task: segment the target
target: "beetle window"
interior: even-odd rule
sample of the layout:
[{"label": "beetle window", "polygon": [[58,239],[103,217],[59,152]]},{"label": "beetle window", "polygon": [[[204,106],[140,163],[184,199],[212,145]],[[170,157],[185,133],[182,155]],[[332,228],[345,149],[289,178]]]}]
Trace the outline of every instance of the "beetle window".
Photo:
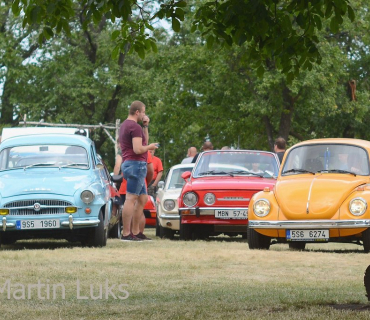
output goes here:
[{"label": "beetle window", "polygon": [[314,145],[306,145],[297,147],[291,150],[288,154],[282,170],[282,175],[299,174],[307,172],[315,173],[319,172],[334,173],[352,173],[358,175],[369,175],[369,161],[367,152],[362,148],[354,145],[334,144],[318,144]]}]

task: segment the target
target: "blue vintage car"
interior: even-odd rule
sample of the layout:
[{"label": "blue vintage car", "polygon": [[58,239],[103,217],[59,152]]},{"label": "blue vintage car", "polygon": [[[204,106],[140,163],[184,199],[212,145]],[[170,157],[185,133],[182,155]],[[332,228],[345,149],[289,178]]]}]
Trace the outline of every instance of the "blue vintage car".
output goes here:
[{"label": "blue vintage car", "polygon": [[82,245],[95,246],[105,246],[112,207],[109,185],[109,180],[106,176],[105,168],[96,152],[93,142],[88,138],[80,135],[68,134],[35,134],[37,135],[20,136],[7,139],[0,144],[0,238],[1,244],[10,244],[20,239],[45,238],[67,239],[69,241],[81,241]]}]

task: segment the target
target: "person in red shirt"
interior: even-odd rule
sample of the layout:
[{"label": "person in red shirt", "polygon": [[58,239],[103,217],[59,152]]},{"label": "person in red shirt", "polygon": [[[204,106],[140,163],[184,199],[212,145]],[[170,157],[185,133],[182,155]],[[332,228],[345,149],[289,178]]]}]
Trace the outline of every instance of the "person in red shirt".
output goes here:
[{"label": "person in red shirt", "polygon": [[155,154],[155,150],[150,150],[149,152],[151,153],[153,160],[153,165],[154,173],[152,182],[149,184],[148,193],[149,194],[153,196],[155,198],[156,193],[158,188],[158,183],[161,179],[163,174],[163,167],[162,162],[159,158],[154,155]]}]

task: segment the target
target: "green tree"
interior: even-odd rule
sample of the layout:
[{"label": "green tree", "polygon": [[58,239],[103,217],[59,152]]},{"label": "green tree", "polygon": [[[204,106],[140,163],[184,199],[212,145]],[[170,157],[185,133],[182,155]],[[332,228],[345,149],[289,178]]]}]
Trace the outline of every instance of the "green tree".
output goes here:
[{"label": "green tree", "polygon": [[0,124],[15,124],[19,119],[19,113],[15,112],[18,106],[17,95],[20,81],[26,77],[29,71],[28,60],[33,57],[39,46],[37,42],[33,39],[36,35],[36,31],[21,28],[21,20],[14,17],[9,2],[1,2],[0,9],[0,85],[2,89],[1,102],[1,111]]},{"label": "green tree", "polygon": [[[347,15],[354,21],[354,12],[348,0],[321,0],[297,1],[262,0],[256,1],[246,0],[203,1],[197,8],[193,21],[193,30],[199,29],[207,40],[208,47],[212,47],[214,42],[229,46],[233,44],[242,45],[248,43],[246,54],[252,61],[256,61],[259,75],[263,74],[266,59],[275,59],[277,67],[291,80],[298,75],[300,68],[307,69],[312,69],[313,63],[320,63],[321,57],[317,46],[319,41],[316,32],[322,29],[323,21],[330,18],[330,27],[335,33],[343,22],[343,17]],[[185,13],[192,15],[194,10],[182,10],[188,3],[183,0],[166,0],[157,2],[157,7],[148,7],[147,3],[135,0],[126,1],[120,0],[102,0],[90,1],[85,0],[77,2],[82,8],[83,26],[84,30],[92,22],[98,25],[105,19],[109,19],[114,23],[119,20],[120,29],[112,31],[112,37],[117,44],[113,51],[114,57],[120,52],[126,52],[126,46],[130,44],[130,51],[136,51],[140,57],[144,58],[145,52],[157,50],[155,40],[152,36],[153,27],[157,19],[170,19],[174,31],[178,32],[180,28],[180,21],[184,20]],[[39,42],[49,38],[63,30],[67,35],[71,35],[71,22],[74,18],[76,2],[71,0],[31,0],[27,1],[13,0],[12,5],[13,11],[17,16],[23,11],[23,26],[27,25],[41,27],[42,31],[39,35]],[[140,13],[133,18],[135,12]]]}]

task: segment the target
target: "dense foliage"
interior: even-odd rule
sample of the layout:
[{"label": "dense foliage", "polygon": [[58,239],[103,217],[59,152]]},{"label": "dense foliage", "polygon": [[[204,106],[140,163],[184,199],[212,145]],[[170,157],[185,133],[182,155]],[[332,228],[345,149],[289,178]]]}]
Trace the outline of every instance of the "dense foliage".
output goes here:
[{"label": "dense foliage", "polygon": [[[71,0],[13,0],[12,5],[12,11],[17,16],[23,12],[23,28],[27,25],[39,28],[39,43],[54,36],[55,33],[65,32],[68,36],[72,36],[73,23],[77,8],[82,29],[87,30],[92,22],[97,26],[108,20],[112,23],[117,25],[117,29],[111,31],[112,37],[116,42],[116,46],[113,51],[113,56],[117,56],[119,52],[136,51],[140,57],[144,58],[147,51],[157,51],[156,40],[149,31],[153,31],[157,19],[171,18],[172,27],[175,32],[179,32],[181,27],[180,21],[184,21],[186,13],[192,18],[192,31],[199,29],[207,41],[207,46],[212,47],[214,42],[227,46],[247,44],[247,50],[244,54],[249,60],[257,62],[257,71],[261,76],[264,72],[263,65],[266,59],[274,59],[277,68],[281,69],[283,73],[288,75],[289,82],[299,73],[300,68],[312,70],[313,63],[320,63],[321,57],[318,47],[319,41],[315,31],[321,31],[325,21],[330,18],[330,28],[332,32],[337,32],[346,14],[353,21],[355,17],[354,11],[348,0],[317,0],[303,1],[291,0],[287,1],[271,0],[246,0],[200,1],[194,9],[191,5],[189,10],[184,10],[189,2],[182,0],[161,0],[155,3],[137,0],[100,0],[90,1],[86,0],[75,2]],[[193,19],[192,12],[196,11]]]},{"label": "dense foliage", "polygon": [[[142,100],[147,106],[147,112],[151,119],[150,128],[151,141],[160,141],[161,146],[157,153],[164,161],[167,168],[185,158],[188,147],[193,145],[199,149],[205,139],[210,139],[217,149],[225,145],[242,148],[271,150],[274,139],[280,136],[286,137],[290,145],[299,140],[323,137],[353,137],[370,139],[366,124],[370,117],[368,102],[369,98],[369,5],[367,1],[354,0],[349,4],[345,1],[347,15],[349,6],[354,9],[355,21],[345,17],[334,29],[332,20],[321,19],[321,30],[314,28],[315,44],[321,63],[310,60],[311,66],[303,69],[290,80],[281,72],[282,58],[275,55],[253,60],[250,41],[228,48],[215,38],[211,46],[199,30],[191,32],[194,22],[191,15],[204,7],[203,2],[181,7],[185,13],[184,20],[175,34],[167,28],[158,27],[149,33],[156,41],[157,53],[146,51],[145,59],[128,53],[133,46],[127,46],[118,54],[118,61],[112,58],[112,51],[117,45],[116,31],[121,32],[121,22],[104,19],[86,19],[86,6],[74,5],[68,17],[69,34],[53,32],[53,37],[45,36],[45,23],[42,19],[31,28],[21,28],[33,21],[23,22],[26,16],[16,17],[11,8],[12,1],[1,1],[0,12],[0,62],[1,126],[17,125],[26,113],[29,120],[59,123],[112,124],[127,117],[127,107],[134,99]],[[101,129],[91,133],[100,152],[112,167],[114,159],[114,146]],[[140,12],[132,11],[131,16],[140,20]],[[258,77],[256,70],[264,70],[264,77]],[[36,1],[41,6],[44,1]],[[24,2],[18,2],[20,8]]]}]

